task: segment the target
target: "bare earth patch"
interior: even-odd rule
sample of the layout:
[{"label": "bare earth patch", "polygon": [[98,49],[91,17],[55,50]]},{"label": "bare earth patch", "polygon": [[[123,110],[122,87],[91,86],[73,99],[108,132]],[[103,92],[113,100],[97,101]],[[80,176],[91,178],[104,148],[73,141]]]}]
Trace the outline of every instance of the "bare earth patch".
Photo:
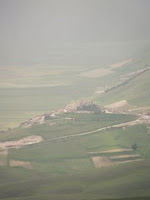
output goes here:
[{"label": "bare earth patch", "polygon": [[112,104],[106,105],[105,108],[112,112],[119,112],[128,111],[130,109],[132,109],[130,108],[134,106],[129,105],[126,100],[121,100],[123,101],[119,101]]},{"label": "bare earth patch", "polygon": [[0,145],[0,149],[6,149],[15,148],[17,149],[22,147],[28,145],[39,143],[43,141],[42,137],[40,136],[33,135],[31,136],[30,136],[23,138],[19,140],[11,141],[1,142]]},{"label": "bare earth patch", "polygon": [[108,157],[112,159],[119,158],[131,158],[140,157],[140,154],[133,154],[129,155],[122,155],[114,156]]},{"label": "bare earth patch", "polygon": [[[106,156],[108,155],[102,156],[93,156],[92,159],[95,168],[99,168],[104,166],[105,167],[115,165],[128,163],[136,161],[139,161],[144,160],[139,157],[142,155],[138,154],[129,154],[131,155],[125,154],[125,155],[121,153],[125,152],[131,152],[134,150],[132,149],[127,149],[123,148],[121,149],[116,149],[104,151],[94,152],[89,152],[89,154],[104,153],[104,154],[111,153],[109,154],[116,152],[121,154],[119,155],[114,155]],[[119,161],[112,160],[115,159],[123,159],[123,158],[125,159],[121,161],[117,160]]]},{"label": "bare earth patch", "polygon": [[9,166],[12,167],[22,167],[28,169],[32,169],[32,164],[31,166],[30,162],[26,162],[17,160],[10,160],[9,162]]},{"label": "bare earth patch", "polygon": [[114,164],[123,164],[133,162],[142,161],[144,159],[135,159],[137,160],[132,160],[120,161],[114,162]]},{"label": "bare earth patch", "polygon": [[93,165],[94,163],[95,168],[99,168],[105,166],[111,166],[114,164],[110,161],[111,160],[106,157],[95,156],[97,157],[92,157]]},{"label": "bare earth patch", "polygon": [[101,69],[97,69],[86,72],[81,73],[80,76],[90,78],[96,78],[107,75],[113,73],[109,68],[99,68]]},{"label": "bare earth patch", "polygon": [[137,157],[140,155],[136,156],[138,155],[133,156],[129,155],[130,156],[126,155],[124,155],[113,157],[107,158],[109,157],[99,156],[92,157],[92,160],[95,168],[106,167],[114,165],[123,164],[133,162],[142,161],[143,159],[126,160],[122,161],[111,161],[110,158],[124,158]]},{"label": "bare earth patch", "polygon": [[88,152],[89,154],[100,153],[108,153],[121,152],[125,152],[132,151],[132,149],[128,149],[122,148],[124,149],[116,149],[104,151],[92,152]]},{"label": "bare earth patch", "polygon": [[98,69],[93,70],[85,72],[82,72],[80,75],[80,76],[90,78],[96,78],[104,76],[115,72],[113,70],[117,68],[121,67],[126,64],[132,61],[132,59],[129,59],[121,62],[118,62],[114,64],[104,67],[102,67]]},{"label": "bare earth patch", "polygon": [[121,67],[126,64],[132,61],[132,59],[127,59],[129,60],[125,60],[121,62],[120,62],[110,65],[111,69],[115,69]]}]

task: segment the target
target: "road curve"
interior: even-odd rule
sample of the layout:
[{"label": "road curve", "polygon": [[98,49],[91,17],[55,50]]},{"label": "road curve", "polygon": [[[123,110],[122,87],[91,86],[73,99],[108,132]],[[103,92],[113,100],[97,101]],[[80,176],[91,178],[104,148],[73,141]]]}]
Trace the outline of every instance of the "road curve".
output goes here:
[{"label": "road curve", "polygon": [[139,120],[133,120],[135,121],[125,122],[127,123],[122,123],[118,124],[105,127],[101,128],[91,131],[77,134],[67,135],[54,138],[53,138],[49,140],[44,141],[41,143],[45,142],[43,143],[54,141],[66,139],[75,137],[88,135],[101,131],[112,128],[119,128],[127,126],[131,126],[139,123]]}]

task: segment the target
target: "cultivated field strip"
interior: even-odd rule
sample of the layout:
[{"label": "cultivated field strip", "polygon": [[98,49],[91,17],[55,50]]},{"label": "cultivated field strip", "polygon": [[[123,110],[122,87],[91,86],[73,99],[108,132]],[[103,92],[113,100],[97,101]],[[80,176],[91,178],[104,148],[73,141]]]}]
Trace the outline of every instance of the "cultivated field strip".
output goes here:
[{"label": "cultivated field strip", "polygon": [[110,159],[118,159],[122,158],[120,159],[125,158],[134,158],[142,156],[139,154],[134,154],[136,155],[132,154],[130,155],[123,155],[111,156]]},{"label": "cultivated field strip", "polygon": [[[136,161],[140,161],[144,160],[142,159],[140,154],[136,154],[133,150],[134,149],[115,149],[111,150],[95,152],[88,152],[88,154],[92,156],[92,160],[95,168],[97,168],[109,166],[121,164],[123,164]],[[114,153],[119,153],[119,155],[114,155]],[[132,154],[128,154],[129,151]]]},{"label": "cultivated field strip", "polygon": [[104,151],[92,152],[88,152],[89,154],[102,153],[110,153],[121,152],[132,151],[132,149],[127,149],[123,148],[125,149],[116,149]]}]

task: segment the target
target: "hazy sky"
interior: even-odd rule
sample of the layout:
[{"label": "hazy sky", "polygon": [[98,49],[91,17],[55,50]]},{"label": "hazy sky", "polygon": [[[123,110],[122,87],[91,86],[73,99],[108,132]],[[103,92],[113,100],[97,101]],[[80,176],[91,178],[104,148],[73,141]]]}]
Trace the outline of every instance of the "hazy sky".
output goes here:
[{"label": "hazy sky", "polygon": [[[17,63],[30,62],[41,57],[41,61],[44,55],[55,55],[58,47],[68,44],[78,45],[88,43],[100,43],[106,41],[119,41],[142,40],[150,40],[150,0],[0,0],[0,63]],[[57,52],[58,57],[59,52]]]}]

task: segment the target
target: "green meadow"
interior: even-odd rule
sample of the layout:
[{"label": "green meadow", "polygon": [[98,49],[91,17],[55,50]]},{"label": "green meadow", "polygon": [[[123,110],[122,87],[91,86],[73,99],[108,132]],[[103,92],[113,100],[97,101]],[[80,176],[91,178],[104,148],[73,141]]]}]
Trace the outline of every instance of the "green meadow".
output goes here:
[{"label": "green meadow", "polygon": [[[47,123],[26,128],[19,127],[20,123],[36,115],[47,113],[53,110],[61,109],[72,101],[83,99],[90,99],[102,106],[122,100],[126,100],[130,105],[143,110],[149,111],[149,99],[150,95],[149,86],[149,81],[150,71],[148,70],[131,79],[129,78],[136,72],[149,67],[150,62],[149,57],[149,53],[143,54],[139,57],[138,55],[132,58],[131,62],[127,63],[121,67],[113,68],[110,61],[104,65],[108,70],[104,71],[103,67],[93,66],[84,66],[76,68],[62,67],[38,67],[36,72],[34,72],[34,67],[29,68],[23,67],[13,67],[10,72],[7,67],[3,72],[3,77],[0,81],[0,130],[7,130],[0,133],[0,142],[19,140],[24,137],[35,135],[43,137],[43,141],[37,144],[33,144],[14,149],[10,147],[6,159],[6,164],[0,167],[0,199],[5,200],[89,200],[111,199],[114,200],[120,199],[125,200],[147,200],[150,195],[150,147],[149,143],[150,139],[150,129],[149,124],[140,124],[115,128],[111,126],[136,120],[138,116],[134,114],[112,113],[67,113],[59,114],[56,118],[50,119]],[[22,162],[24,166],[11,166],[11,161]],[[110,90],[100,95],[96,93],[99,90]],[[1,148],[0,162],[4,157],[3,152]],[[26,169],[26,162],[32,167]],[[119,60],[115,59],[117,63],[122,61],[121,57]],[[130,59],[127,55],[123,60]],[[103,166],[97,167],[101,162]],[[101,73],[105,73],[102,77]],[[128,80],[125,84],[124,80]],[[102,158],[105,160],[98,160]],[[103,130],[97,130],[103,128]]]},{"label": "green meadow", "polygon": [[[135,197],[146,199],[150,194],[149,188],[150,184],[149,180],[150,152],[149,139],[150,141],[150,129],[145,125],[137,125],[124,128],[113,128],[95,133],[85,136],[80,136],[60,141],[48,141],[49,138],[55,137],[55,130],[61,134],[72,132],[70,128],[64,130],[62,125],[62,129],[58,129],[59,125],[51,130],[50,126],[48,134],[47,130],[48,128],[43,125],[39,130],[38,127],[30,128],[25,130],[20,129],[8,134],[5,139],[11,135],[11,140],[33,133],[41,136],[45,139],[44,142],[19,149],[10,149],[8,155],[8,160],[20,160],[26,162],[30,162],[33,168],[31,169],[24,169],[20,167],[10,167],[8,166],[0,168],[1,183],[0,186],[0,199],[52,199],[87,199],[113,199],[122,198],[131,199]],[[107,157],[117,155],[130,155],[139,154],[141,160],[128,163],[99,168],[95,168],[91,157],[95,155],[88,154],[91,152],[97,152],[118,149],[130,149],[135,142],[137,145],[137,150],[132,150],[129,152],[111,153],[95,154],[98,156],[103,156]],[[80,127],[80,130],[85,131],[85,128],[91,120],[83,117],[84,126],[77,121],[73,122]],[[125,119],[120,115],[119,122],[126,120],[133,120],[133,117],[127,115]],[[111,123],[111,118],[108,117],[108,122],[105,118],[105,126],[107,121],[107,125]],[[96,120],[95,123],[101,125],[101,121]],[[94,127],[97,128],[95,124]]]}]

